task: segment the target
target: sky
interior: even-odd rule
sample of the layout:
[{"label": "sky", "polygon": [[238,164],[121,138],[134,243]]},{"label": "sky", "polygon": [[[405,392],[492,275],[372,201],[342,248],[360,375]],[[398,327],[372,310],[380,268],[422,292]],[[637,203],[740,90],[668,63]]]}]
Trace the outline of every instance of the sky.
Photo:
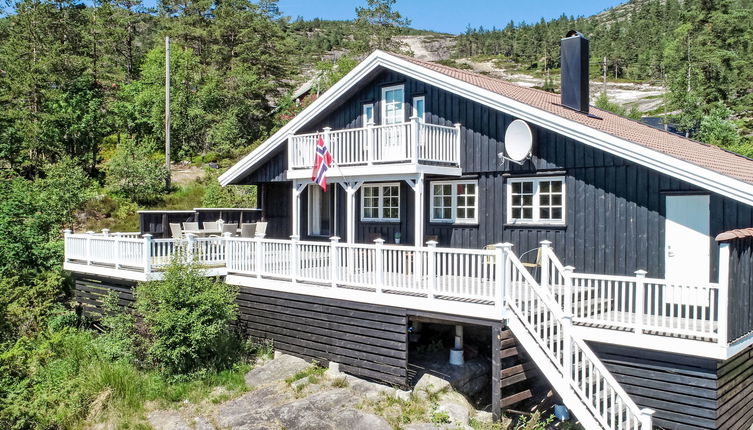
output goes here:
[{"label": "sky", "polygon": [[[405,17],[412,19],[411,27],[447,33],[458,34],[464,32],[469,25],[475,28],[482,26],[486,28],[503,27],[512,20],[517,23],[524,21],[528,23],[538,21],[542,16],[546,19],[555,18],[564,13],[569,16],[589,16],[624,2],[626,0],[580,0],[572,1],[550,0],[397,0],[396,9]],[[295,19],[298,15],[308,19],[317,18],[328,19],[342,19],[347,20],[355,18],[355,7],[366,5],[366,0],[279,0],[278,4],[282,13]]]}]

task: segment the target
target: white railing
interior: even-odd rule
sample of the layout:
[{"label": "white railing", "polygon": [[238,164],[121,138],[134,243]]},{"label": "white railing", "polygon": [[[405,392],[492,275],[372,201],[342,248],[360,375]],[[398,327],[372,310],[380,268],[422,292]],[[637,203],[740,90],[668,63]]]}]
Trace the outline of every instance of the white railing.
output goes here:
[{"label": "white railing", "polygon": [[726,326],[727,312],[725,308],[727,290],[719,284],[706,282],[691,283],[644,277],[647,273],[642,270],[635,271],[635,276],[622,276],[576,273],[572,267],[564,267],[551,249],[550,244],[544,240],[542,244],[541,275],[541,284],[567,313],[572,313],[574,323],[596,326],[641,334],[647,333],[672,336],[681,336],[708,340],[726,344]]},{"label": "white railing", "polygon": [[296,135],[290,135],[288,143],[289,166],[293,169],[310,169],[314,165],[317,143],[320,136],[327,145],[334,160],[339,166],[366,165],[385,163],[411,162],[415,163],[424,162],[458,165],[460,156],[460,125],[452,127],[424,123],[415,118],[410,122],[387,125],[370,125],[366,127],[331,131],[329,127],[320,132]]},{"label": "white railing", "polygon": [[[570,389],[578,398],[578,402],[586,407],[591,418],[603,429],[648,430],[652,429],[652,411],[640,409],[629,396],[584,341],[571,330],[572,318],[564,312],[549,290],[538,284],[510,249],[511,245],[506,251],[505,268],[506,302],[511,311],[523,326],[530,337],[521,339],[526,334],[518,332],[514,334],[526,345],[527,340],[532,341],[545,355],[556,370],[558,377],[551,381],[558,392],[564,389]],[[557,382],[567,384],[567,388],[557,386]],[[578,416],[582,423],[589,417]]]}]

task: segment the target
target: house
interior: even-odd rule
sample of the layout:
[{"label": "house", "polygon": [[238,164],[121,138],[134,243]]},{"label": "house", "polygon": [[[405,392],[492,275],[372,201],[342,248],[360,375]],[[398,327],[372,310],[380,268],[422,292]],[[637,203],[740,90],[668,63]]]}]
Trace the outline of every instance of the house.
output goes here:
[{"label": "house", "polygon": [[[277,348],[308,358],[338,362],[345,371],[405,386],[409,361],[408,326],[430,321],[457,325],[456,347],[462,347],[464,325],[488,327],[491,331],[493,408],[512,405],[533,395],[527,381],[534,366],[587,429],[742,429],[753,424],[753,229],[753,160],[588,106],[588,40],[573,31],[562,41],[562,95],[552,94],[450,67],[377,50],[270,138],[219,178],[222,185],[251,184],[259,186],[261,217],[268,222],[266,237],[188,239],[200,261],[221,262],[226,282],[239,286],[242,314],[252,335],[273,338]],[[128,283],[160,276],[154,268],[170,256],[173,239],[123,238],[70,234],[66,235],[66,268],[75,272],[91,303],[95,288],[118,288],[126,296]],[[320,136],[336,162],[328,171],[326,192],[311,181],[315,148]]]}]

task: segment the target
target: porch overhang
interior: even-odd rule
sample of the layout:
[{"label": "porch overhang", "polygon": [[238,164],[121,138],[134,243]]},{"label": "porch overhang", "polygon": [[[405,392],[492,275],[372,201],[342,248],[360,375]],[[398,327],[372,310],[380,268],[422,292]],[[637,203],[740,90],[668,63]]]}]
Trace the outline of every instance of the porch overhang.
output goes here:
[{"label": "porch overhang", "polygon": [[[328,182],[345,182],[354,180],[365,181],[400,180],[414,178],[423,175],[461,176],[462,172],[461,168],[457,166],[447,166],[404,163],[400,164],[383,164],[358,166],[332,167],[327,172],[327,178]],[[305,169],[289,169],[286,173],[287,180],[306,180],[311,181],[311,170]]]}]

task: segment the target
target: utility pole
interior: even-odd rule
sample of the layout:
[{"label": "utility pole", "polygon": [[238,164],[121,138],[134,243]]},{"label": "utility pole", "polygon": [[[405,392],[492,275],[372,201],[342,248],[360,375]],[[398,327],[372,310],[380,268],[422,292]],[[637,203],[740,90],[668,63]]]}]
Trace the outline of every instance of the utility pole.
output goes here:
[{"label": "utility pole", "polygon": [[166,180],[166,185],[169,190],[171,184],[171,138],[170,134],[171,128],[170,105],[170,39],[168,35],[165,38],[166,53],[165,62],[165,159],[168,174]]},{"label": "utility pole", "polygon": [[603,92],[606,96],[607,92],[607,57],[605,56],[603,60]]}]

